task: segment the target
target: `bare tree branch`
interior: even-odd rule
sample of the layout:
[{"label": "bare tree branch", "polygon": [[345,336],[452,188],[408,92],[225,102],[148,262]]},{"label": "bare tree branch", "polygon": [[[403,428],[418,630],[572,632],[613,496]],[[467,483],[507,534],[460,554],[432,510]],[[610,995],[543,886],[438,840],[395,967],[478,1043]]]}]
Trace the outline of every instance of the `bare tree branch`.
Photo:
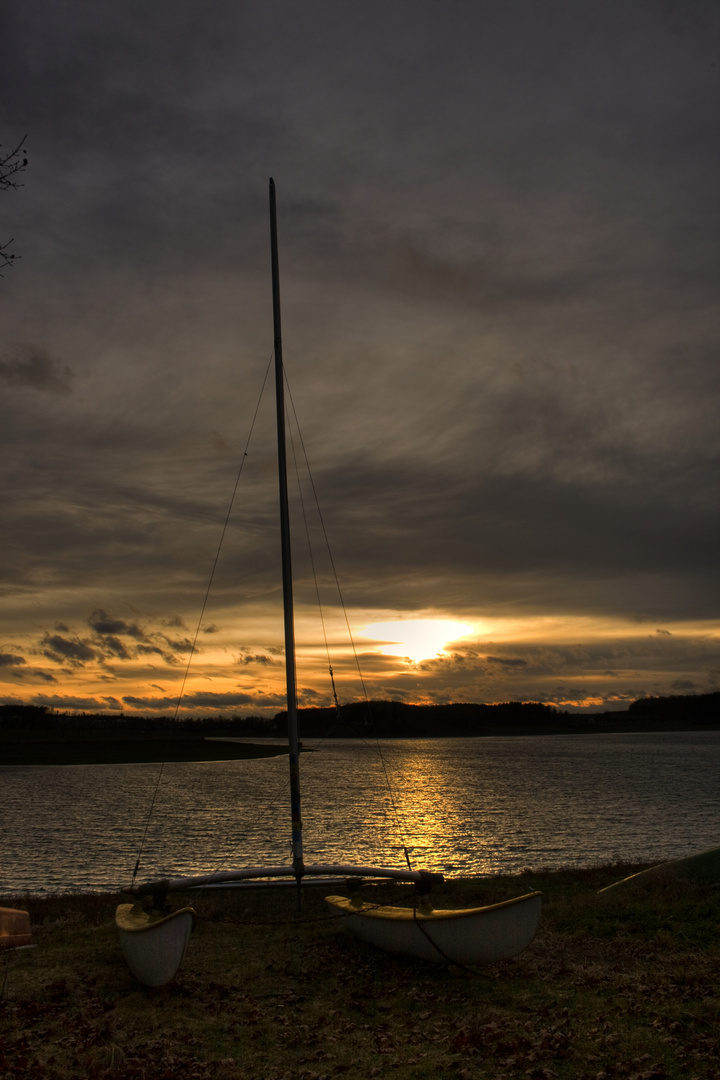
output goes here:
[{"label": "bare tree branch", "polygon": [[[11,152],[2,153],[0,145],[0,190],[6,191],[12,189],[16,189],[21,186],[16,177],[25,170],[28,161],[23,148],[28,135],[25,135]],[[0,270],[13,265],[14,261],[21,256],[8,252],[8,249],[13,242],[12,238],[4,243],[0,244]],[[0,272],[0,277],[4,276]]]}]

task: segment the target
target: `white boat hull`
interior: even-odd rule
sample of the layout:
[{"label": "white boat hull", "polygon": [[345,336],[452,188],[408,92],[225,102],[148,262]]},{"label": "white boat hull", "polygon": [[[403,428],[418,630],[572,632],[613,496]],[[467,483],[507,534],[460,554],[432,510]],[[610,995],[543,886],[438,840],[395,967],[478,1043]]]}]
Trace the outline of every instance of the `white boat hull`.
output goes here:
[{"label": "white boat hull", "polygon": [[180,966],[195,920],[195,914],[192,908],[184,908],[165,916],[155,916],[144,911],[139,906],[131,904],[120,904],[116,911],[116,923],[118,927],[122,949],[131,971],[140,982],[152,987],[163,986],[174,978]]},{"label": "white boat hull", "polygon": [[512,957],[523,951],[533,940],[540,921],[543,894],[534,892],[511,900],[479,908],[450,911],[439,910],[426,913],[414,909],[359,904],[345,897],[329,896],[327,902],[344,916],[347,927],[360,939],[383,950],[433,962],[451,962],[462,965],[492,963]]}]

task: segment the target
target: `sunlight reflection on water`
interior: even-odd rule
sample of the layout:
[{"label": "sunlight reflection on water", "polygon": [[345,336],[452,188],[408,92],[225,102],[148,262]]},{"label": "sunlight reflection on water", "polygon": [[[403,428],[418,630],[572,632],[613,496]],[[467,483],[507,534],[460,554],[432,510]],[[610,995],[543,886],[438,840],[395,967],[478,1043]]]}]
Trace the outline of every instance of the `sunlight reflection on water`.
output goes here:
[{"label": "sunlight reflection on water", "polygon": [[[597,735],[440,740],[383,740],[381,757],[376,746],[350,740],[327,741],[314,753],[301,756],[305,861],[347,861],[404,866],[403,843],[408,846],[414,867],[466,875],[624,860],[664,860],[720,844],[720,732],[687,734]],[[0,843],[0,894],[117,887],[129,881],[147,823],[140,877],[289,862],[288,758],[281,757],[247,761],[167,765],[163,769],[152,818],[147,820],[160,769],[157,765],[87,766],[1,769],[2,839]]]}]

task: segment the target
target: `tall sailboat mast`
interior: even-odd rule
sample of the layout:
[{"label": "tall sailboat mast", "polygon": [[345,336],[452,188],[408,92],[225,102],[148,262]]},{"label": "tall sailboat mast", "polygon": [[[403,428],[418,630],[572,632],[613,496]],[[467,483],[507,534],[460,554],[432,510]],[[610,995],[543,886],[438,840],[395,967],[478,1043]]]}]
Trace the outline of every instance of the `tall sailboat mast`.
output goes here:
[{"label": "tall sailboat mast", "polygon": [[[274,180],[270,179],[269,188],[277,436],[286,683],[292,831],[292,864],[270,865],[223,870],[183,877],[156,878],[136,887],[135,880],[123,891],[133,896],[151,897],[158,911],[164,908],[166,893],[190,889],[235,887],[251,881],[272,885],[277,879],[295,879],[300,897],[300,884],[308,880],[324,884],[341,883],[348,878],[378,878],[426,885],[443,882],[443,875],[427,871],[345,863],[304,863],[303,854],[299,762],[297,691],[290,528],[289,519],[286,435],[276,201]],[[124,909],[133,905],[119,905],[117,920],[131,968],[143,981],[147,950],[145,933],[155,922],[161,931],[166,921],[144,911],[128,920]],[[189,930],[190,909],[184,909],[174,915],[183,916],[182,933],[172,946],[175,956],[172,973],[163,978],[166,982],[178,968]],[[159,978],[156,964],[148,978]],[[153,934],[153,940],[161,941],[162,934]],[[151,980],[147,985],[162,985]]]},{"label": "tall sailboat mast", "polygon": [[269,184],[274,344],[280,515],[286,684],[291,800],[293,871],[298,882],[304,873],[300,788],[299,781],[299,754],[292,573],[288,496],[286,441],[279,272],[275,184],[271,177]]}]

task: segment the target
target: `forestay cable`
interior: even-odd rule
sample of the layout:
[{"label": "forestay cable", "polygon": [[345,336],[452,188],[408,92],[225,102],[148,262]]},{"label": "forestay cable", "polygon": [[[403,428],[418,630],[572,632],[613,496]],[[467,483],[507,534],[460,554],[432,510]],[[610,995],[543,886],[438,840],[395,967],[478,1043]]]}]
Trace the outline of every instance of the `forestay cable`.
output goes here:
[{"label": "forestay cable", "polygon": [[[390,801],[395,819],[395,823],[408,869],[413,869],[389,775],[387,765],[377,733],[371,703],[368,695],[347,612],[314,480],[288,380],[285,371],[285,384],[304,461],[334,581],[363,695],[375,732],[375,750],[379,756]],[[298,481],[299,493],[318,605],[322,627],[334,700],[338,717],[341,711],[336,689],[319,589],[301,486]],[[294,442],[290,428],[291,444],[294,459]],[[295,471],[299,481],[297,465]]]},{"label": "forestay cable", "polygon": [[[202,623],[208,603],[211,589],[215,575],[242,473],[245,463],[263,395],[272,363],[272,353],[271,353],[256,404],[247,438],[222,528],[200,612],[175,707],[173,721],[177,720]],[[159,771],[144,829],[130,887],[134,886],[159,790],[165,763],[162,762]],[[169,732],[166,748],[172,738]]]}]

